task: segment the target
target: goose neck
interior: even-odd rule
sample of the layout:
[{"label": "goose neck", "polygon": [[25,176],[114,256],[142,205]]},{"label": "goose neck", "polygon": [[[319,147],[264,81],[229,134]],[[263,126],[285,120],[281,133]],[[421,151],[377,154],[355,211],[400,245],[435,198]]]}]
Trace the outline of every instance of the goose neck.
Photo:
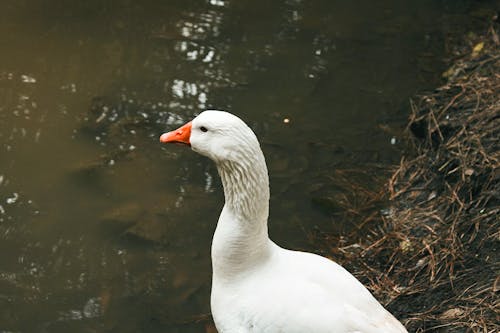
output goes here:
[{"label": "goose neck", "polygon": [[243,158],[224,162],[218,165],[218,170],[223,184],[226,206],[231,210],[233,214],[244,219],[251,220],[263,220],[267,223],[269,200],[269,183],[267,169],[263,155],[259,156],[252,156],[252,158]]},{"label": "goose neck", "polygon": [[238,276],[243,276],[250,270],[254,269],[267,260],[270,256],[271,242],[268,236],[267,224],[269,199],[269,184],[266,165],[262,153],[259,155],[253,155],[252,158],[240,159],[218,164],[218,169],[222,180],[226,202],[219,218],[212,244],[212,260],[214,276],[214,281],[236,281]]}]

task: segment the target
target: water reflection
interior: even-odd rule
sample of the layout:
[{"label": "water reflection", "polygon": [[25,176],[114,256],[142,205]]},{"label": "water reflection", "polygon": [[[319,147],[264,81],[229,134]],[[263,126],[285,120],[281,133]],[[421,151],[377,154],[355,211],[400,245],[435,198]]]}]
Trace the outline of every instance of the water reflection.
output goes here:
[{"label": "water reflection", "polygon": [[[224,15],[223,11],[209,10],[201,13],[188,13],[187,18],[178,22],[176,26],[183,38],[177,41],[174,46],[174,49],[190,66],[200,81],[195,82],[177,78],[172,79],[171,88],[173,99],[169,105],[170,109],[177,110],[191,110],[200,111],[206,108],[209,104],[210,90],[233,85],[232,79],[224,65],[228,50],[227,44],[219,41],[222,26],[224,22]],[[210,4],[217,7],[222,7],[228,4],[223,1],[211,1]]]},{"label": "water reflection", "polygon": [[[439,67],[441,35],[447,32],[435,24],[446,11],[431,0],[402,6],[395,1],[342,4],[325,0],[264,2],[211,0],[107,4],[95,0],[72,7],[58,0],[45,7],[26,2],[8,1],[0,21],[0,34],[6,38],[0,58],[0,331],[27,332],[86,332],[90,331],[145,332],[204,332],[207,322],[210,270],[209,247],[223,195],[214,165],[185,149],[160,147],[157,136],[186,122],[205,108],[229,109],[249,121],[261,139],[271,174],[272,193],[271,234],[281,243],[297,248],[311,248],[303,233],[316,227],[339,230],[345,227],[332,225],[331,217],[311,205],[311,195],[322,190],[330,170],[340,165],[388,162],[399,159],[390,143],[394,135],[379,131],[377,124],[391,118],[412,92],[427,84]],[[422,50],[435,52],[425,72],[415,65]],[[417,8],[426,15],[413,15]]]}]

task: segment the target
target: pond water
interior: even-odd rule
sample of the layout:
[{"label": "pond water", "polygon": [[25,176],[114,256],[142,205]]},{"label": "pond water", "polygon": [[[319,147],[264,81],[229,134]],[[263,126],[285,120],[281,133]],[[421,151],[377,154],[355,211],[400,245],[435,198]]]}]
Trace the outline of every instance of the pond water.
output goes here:
[{"label": "pond water", "polygon": [[338,234],[351,226],[336,224],[331,215],[312,203],[314,196],[328,185],[328,178],[337,168],[361,168],[366,174],[376,176],[376,165],[389,165],[400,160],[398,132],[386,129],[401,127],[407,115],[408,98],[417,91],[438,85],[443,67],[442,59],[446,51],[445,36],[469,23],[472,1],[342,1],[320,0],[234,1],[230,0],[148,1],[84,1],[69,5],[67,1],[3,1],[0,27],[0,332],[205,332],[209,311],[211,237],[224,197],[214,164],[185,148],[159,145],[158,135],[183,123],[208,107],[232,111],[248,122],[259,136],[268,162],[272,187],[270,233],[274,240],[286,247],[318,251],[305,235],[315,229]]}]

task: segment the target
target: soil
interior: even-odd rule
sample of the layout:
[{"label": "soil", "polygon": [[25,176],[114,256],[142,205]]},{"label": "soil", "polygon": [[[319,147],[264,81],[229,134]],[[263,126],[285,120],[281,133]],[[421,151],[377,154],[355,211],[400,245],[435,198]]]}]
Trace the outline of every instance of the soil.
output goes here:
[{"label": "soil", "polygon": [[[500,46],[498,17],[494,17],[486,31],[481,35],[470,34],[452,52],[454,60],[443,76],[448,82],[434,91],[414,97],[411,103],[411,113],[405,135],[409,147],[384,188],[377,192],[355,190],[362,195],[345,204],[346,218],[359,218],[359,228],[367,232],[338,237],[326,236],[328,253],[352,271],[405,325],[409,332],[500,332],[500,257],[499,253],[500,235],[500,151],[499,147],[500,125]],[[386,208],[368,216],[355,213],[375,209],[385,200],[389,200]]]}]

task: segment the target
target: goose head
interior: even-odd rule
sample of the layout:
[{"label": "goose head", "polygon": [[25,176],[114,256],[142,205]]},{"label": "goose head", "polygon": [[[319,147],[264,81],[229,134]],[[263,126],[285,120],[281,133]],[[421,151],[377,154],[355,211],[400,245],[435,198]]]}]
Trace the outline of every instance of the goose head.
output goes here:
[{"label": "goose head", "polygon": [[201,113],[190,122],[173,131],[161,135],[160,140],[163,143],[179,143],[191,146],[192,150],[213,160],[218,164],[226,162],[236,162],[240,159],[260,151],[260,146],[256,137],[252,130],[238,117],[227,112],[214,110],[208,110]]}]

